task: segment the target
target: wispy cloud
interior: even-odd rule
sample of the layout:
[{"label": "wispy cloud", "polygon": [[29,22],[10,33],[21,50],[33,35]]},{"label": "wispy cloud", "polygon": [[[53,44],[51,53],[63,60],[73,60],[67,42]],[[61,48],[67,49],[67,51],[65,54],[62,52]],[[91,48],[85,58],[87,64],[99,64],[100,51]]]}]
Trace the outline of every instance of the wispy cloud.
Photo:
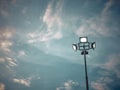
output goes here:
[{"label": "wispy cloud", "polygon": [[91,87],[95,89],[96,90],[111,90],[109,86],[110,84],[115,83],[115,78],[119,79],[120,77],[120,72],[119,67],[120,69],[120,63],[119,59],[120,57],[120,53],[116,53],[118,54],[112,54],[109,56],[108,57],[108,58],[105,63],[97,66],[98,68],[99,66],[99,70],[98,73],[100,77],[98,77],[96,81],[92,81],[91,83]]},{"label": "wispy cloud", "polygon": [[25,56],[26,54],[24,50],[21,50],[20,52],[19,50],[18,57]]},{"label": "wispy cloud", "polygon": [[0,37],[0,50],[4,51],[5,52],[10,52],[11,51],[10,48],[13,44],[13,42],[11,40],[13,36],[14,32],[15,34],[15,29],[10,27],[6,27],[4,28],[0,28],[0,32],[1,36]]},{"label": "wispy cloud", "polygon": [[113,72],[116,74],[117,78],[120,78],[120,69],[119,71],[120,65],[120,59],[119,61],[120,57],[120,53],[118,54],[113,54],[109,56],[108,61],[104,64],[103,64],[101,68],[102,68],[108,71]]},{"label": "wispy cloud", "polygon": [[90,86],[96,90],[110,90],[109,86],[107,85],[113,82],[113,79],[110,78],[106,76],[104,77],[98,77],[100,78],[95,81],[92,81],[90,85],[92,85]]},{"label": "wispy cloud", "polygon": [[108,0],[108,3],[107,1],[104,7],[101,11],[99,15],[92,17],[91,17],[87,19],[83,16],[84,17],[80,18],[81,20],[81,24],[77,30],[75,32],[78,36],[89,35],[98,36],[102,36],[107,37],[105,36],[109,37],[107,36],[113,36],[113,33],[118,35],[120,34],[119,31],[119,26],[118,21],[117,23],[115,19],[114,21],[114,15],[111,13],[109,12],[112,12],[110,8],[113,4],[115,2],[112,0]]},{"label": "wispy cloud", "polygon": [[73,90],[73,87],[80,86],[78,82],[74,82],[73,80],[68,80],[70,81],[65,82],[63,87],[57,87],[56,90]]},{"label": "wispy cloud", "polygon": [[31,83],[32,80],[36,80],[37,78],[37,80],[41,78],[40,77],[38,74],[34,74],[29,77],[25,78],[13,78],[12,81],[19,84],[25,85],[26,87],[30,87]]},{"label": "wispy cloud", "polygon": [[16,60],[9,57],[6,57],[6,61],[7,60],[9,66],[17,66],[17,61]]},{"label": "wispy cloud", "polygon": [[[49,3],[45,13],[43,17],[43,22],[46,23],[48,30],[48,31],[52,29],[54,27],[55,27],[56,24],[59,28],[58,29],[61,27],[62,23],[61,19],[59,15],[61,12],[61,8],[63,7],[57,6],[56,5],[57,10],[56,8],[57,11],[55,11],[52,9],[53,5],[53,3]],[[59,7],[59,8],[58,9],[58,7]]]},{"label": "wispy cloud", "polygon": [[31,83],[30,80],[31,79],[19,79],[15,78],[14,77],[13,82],[24,85],[28,87],[29,87]]},{"label": "wispy cloud", "polygon": [[109,10],[113,4],[113,0],[108,0],[108,1],[105,5],[104,10],[103,8],[102,14],[106,14]]},{"label": "wispy cloud", "polygon": [[105,83],[96,82],[92,82],[91,84],[92,88],[94,88],[96,90],[109,90]]},{"label": "wispy cloud", "polygon": [[[42,22],[39,28],[35,30],[30,32],[26,35],[28,40],[27,39],[27,43],[29,43],[31,45],[35,46],[46,53],[46,51],[50,53],[50,54],[54,54],[55,51],[56,54],[54,47],[55,48],[56,47],[51,46],[54,44],[51,44],[55,41],[53,40],[58,40],[62,39],[63,35],[63,33],[62,29],[63,23],[61,15],[63,6],[63,2],[61,1],[55,2],[57,1],[50,1],[52,2],[48,3],[48,5],[45,10],[45,12],[42,18],[41,16],[40,18]],[[56,51],[59,53],[60,49],[61,48],[56,48]],[[37,45],[40,44],[41,44],[41,47]],[[62,53],[61,51],[60,54]],[[53,52],[53,48],[54,50]],[[41,48],[42,47],[44,48]]]},{"label": "wispy cloud", "polygon": [[0,90],[5,90],[5,85],[2,83],[0,83]]},{"label": "wispy cloud", "polygon": [[43,16],[44,17],[40,17],[42,20],[44,25],[42,26],[41,24],[42,30],[40,27],[40,31],[38,28],[37,32],[34,32],[28,33],[29,38],[28,42],[31,43],[37,42],[41,41],[39,42],[44,42],[49,41],[55,39],[61,39],[63,35],[62,34],[61,28],[63,23],[62,20],[61,15],[60,17],[62,9],[62,5],[61,1],[60,1],[56,3],[58,4],[54,5],[53,1],[49,3],[47,7]]},{"label": "wispy cloud", "polygon": [[62,38],[62,34],[61,29],[63,22],[62,24],[62,20],[60,16],[61,15],[62,7],[62,3],[59,1],[56,6],[54,11],[53,6],[54,6],[53,2],[50,2],[47,7],[47,8],[43,17],[43,22],[46,24],[47,28],[46,32],[44,32],[43,41],[46,41],[50,39],[50,40],[53,39],[58,39]]}]

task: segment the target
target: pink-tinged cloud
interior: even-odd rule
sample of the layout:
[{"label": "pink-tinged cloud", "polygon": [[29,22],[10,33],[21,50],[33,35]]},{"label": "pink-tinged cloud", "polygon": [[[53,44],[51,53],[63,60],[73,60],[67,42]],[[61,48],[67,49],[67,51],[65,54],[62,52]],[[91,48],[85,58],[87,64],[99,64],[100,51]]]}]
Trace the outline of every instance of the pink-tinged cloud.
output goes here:
[{"label": "pink-tinged cloud", "polygon": [[11,40],[15,32],[15,29],[10,27],[6,27],[4,28],[0,28],[0,35],[1,33],[0,38],[0,50],[2,50],[4,52],[10,52],[12,50],[10,48],[13,44],[12,40]]},{"label": "pink-tinged cloud", "polygon": [[91,85],[93,89],[98,90],[109,90],[104,83],[94,82],[92,82]]},{"label": "pink-tinged cloud", "polygon": [[57,87],[56,90],[72,90],[72,88],[76,86],[80,86],[79,83],[72,80],[68,80],[68,81],[63,83],[65,84],[61,87]]},{"label": "pink-tinged cloud", "polygon": [[4,84],[0,82],[0,90],[5,90],[5,85]]},{"label": "pink-tinged cloud", "polygon": [[[110,12],[109,14],[110,8],[113,4],[115,2],[112,0],[108,0],[108,1],[105,5],[105,6],[99,15],[98,15],[94,17],[88,18],[90,19],[86,19],[83,17],[84,18],[80,18],[81,22],[82,22],[80,26],[79,26],[75,32],[78,36],[92,35],[95,36],[102,36],[106,37],[113,36],[113,34],[117,34],[118,33],[119,35],[119,26],[117,22],[113,22],[112,18],[112,14]],[[112,26],[108,26],[110,22],[114,24],[110,25]]]},{"label": "pink-tinged cloud", "polygon": [[115,73],[118,79],[119,77],[120,79],[120,72],[119,68],[120,64],[120,53],[116,54],[113,54],[108,57],[108,61],[104,64],[103,64],[101,68],[102,68]]},{"label": "pink-tinged cloud", "polygon": [[28,87],[29,87],[31,83],[29,79],[19,79],[15,78],[14,77],[13,82],[24,85]]}]

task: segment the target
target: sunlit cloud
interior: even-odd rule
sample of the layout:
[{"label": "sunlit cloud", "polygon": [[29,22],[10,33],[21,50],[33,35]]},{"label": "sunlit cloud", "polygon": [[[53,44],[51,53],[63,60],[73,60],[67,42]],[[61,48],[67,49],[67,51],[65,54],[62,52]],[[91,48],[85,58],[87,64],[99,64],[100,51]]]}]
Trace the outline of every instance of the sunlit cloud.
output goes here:
[{"label": "sunlit cloud", "polygon": [[113,83],[113,79],[112,79],[108,77],[99,77],[98,80],[94,81],[92,81],[90,85],[92,85],[90,86],[96,90],[110,90],[108,84]]},{"label": "sunlit cloud", "polygon": [[95,82],[92,82],[91,84],[93,89],[94,88],[96,90],[109,90],[105,83]]},{"label": "sunlit cloud", "polygon": [[[53,5],[54,7],[53,2],[50,2],[48,5],[46,11],[45,9],[45,13],[43,17],[43,23],[46,24],[46,28],[48,29],[42,32],[40,32],[41,37],[40,38],[41,41],[46,41],[54,39],[58,39],[62,38],[62,33],[61,29],[63,22],[62,23],[62,18],[60,16],[61,12],[62,4],[57,4],[56,6],[56,10],[53,10]],[[57,2],[60,3],[62,2]]]},{"label": "sunlit cloud", "polygon": [[8,51],[9,52],[10,51],[9,47],[12,46],[12,42],[8,41],[2,41],[0,44],[1,47],[0,48],[4,51]]},{"label": "sunlit cloud", "polygon": [[[43,30],[39,31],[39,29],[34,32],[27,33],[29,34],[27,35],[29,39],[28,42],[28,43],[43,42],[44,42],[56,39],[61,39],[63,37],[62,30],[61,30],[63,22],[62,23],[62,18],[60,16],[61,12],[62,4],[57,4],[56,6],[56,10],[53,10],[52,6],[53,8],[53,2],[52,2],[50,3],[49,3],[45,11],[45,14],[44,14],[42,19],[44,24],[46,25],[46,30]],[[60,3],[59,1],[58,3]]]},{"label": "sunlit cloud", "polygon": [[20,50],[22,51],[19,51],[18,57],[25,56],[26,54],[24,50]]},{"label": "sunlit cloud", "polygon": [[41,78],[40,77],[39,75],[31,75],[30,77],[24,78],[13,78],[13,82],[24,85],[27,87],[30,87],[31,83],[32,80],[36,80],[37,78],[37,80]]},{"label": "sunlit cloud", "polygon": [[44,33],[46,32],[34,33],[30,33],[28,34],[29,38],[28,43],[35,43],[38,42],[36,43],[40,42],[44,42],[55,39],[59,39],[62,38],[62,32],[61,31],[53,32],[52,31],[50,32],[51,31],[48,32]]},{"label": "sunlit cloud", "polygon": [[9,66],[17,66],[17,61],[16,60],[9,57],[6,57],[6,61],[7,60]]},{"label": "sunlit cloud", "polygon": [[0,82],[0,90],[5,90],[5,85],[4,84]]},{"label": "sunlit cloud", "polygon": [[11,51],[10,48],[13,44],[13,42],[11,40],[13,36],[14,32],[15,34],[15,29],[10,27],[6,27],[4,28],[0,28],[0,34],[1,32],[0,41],[0,50],[4,51],[5,52],[10,52]]},{"label": "sunlit cloud", "polygon": [[101,71],[100,69],[98,75],[99,73],[100,77],[98,77],[96,81],[91,82],[91,87],[95,89],[96,90],[111,90],[109,87],[109,85],[115,82],[115,79],[111,76],[116,75],[114,77],[119,79],[120,77],[120,73],[118,72],[120,72],[119,68],[120,64],[119,57],[120,59],[120,55],[118,52],[117,54],[113,54],[109,55],[105,63],[97,66],[98,67],[102,69]]},{"label": "sunlit cloud", "polygon": [[120,78],[120,69],[119,71],[120,62],[119,57],[120,59],[120,53],[118,54],[114,54],[109,56],[108,61],[104,64],[103,64],[101,68],[102,68],[108,71],[113,72],[116,74],[117,78]]},{"label": "sunlit cloud", "polygon": [[31,79],[19,79],[15,78],[14,77],[13,82],[24,85],[28,87],[29,87],[31,83],[30,80]]},{"label": "sunlit cloud", "polygon": [[73,90],[73,87],[80,86],[78,82],[74,82],[73,80],[68,80],[70,81],[65,82],[63,86],[64,87],[57,87],[56,90]]}]

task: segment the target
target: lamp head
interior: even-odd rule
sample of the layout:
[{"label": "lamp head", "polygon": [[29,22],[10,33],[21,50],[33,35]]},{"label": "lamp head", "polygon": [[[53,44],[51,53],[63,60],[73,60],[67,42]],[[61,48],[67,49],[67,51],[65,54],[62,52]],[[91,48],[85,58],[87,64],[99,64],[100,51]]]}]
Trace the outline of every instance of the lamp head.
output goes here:
[{"label": "lamp head", "polygon": [[88,42],[88,38],[86,37],[80,37],[80,41],[81,43],[85,43]]},{"label": "lamp head", "polygon": [[77,44],[72,44],[72,47],[74,51],[77,51]]},{"label": "lamp head", "polygon": [[91,43],[91,48],[94,50],[96,47],[96,42],[92,42],[94,43]]}]

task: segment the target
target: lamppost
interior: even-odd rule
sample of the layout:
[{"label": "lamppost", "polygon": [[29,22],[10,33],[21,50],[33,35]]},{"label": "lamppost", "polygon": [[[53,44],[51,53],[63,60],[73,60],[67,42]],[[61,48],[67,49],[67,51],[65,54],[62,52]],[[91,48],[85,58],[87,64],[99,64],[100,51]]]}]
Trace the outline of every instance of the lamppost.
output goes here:
[{"label": "lamppost", "polygon": [[88,42],[88,38],[86,37],[80,37],[79,39],[79,43],[75,44],[72,44],[72,46],[75,51],[80,50],[81,51],[81,55],[84,55],[84,60],[85,68],[85,72],[86,86],[86,90],[89,90],[88,77],[87,72],[87,68],[86,55],[88,54],[88,50],[91,49],[93,49],[94,50],[96,46],[96,43],[94,42]]}]

